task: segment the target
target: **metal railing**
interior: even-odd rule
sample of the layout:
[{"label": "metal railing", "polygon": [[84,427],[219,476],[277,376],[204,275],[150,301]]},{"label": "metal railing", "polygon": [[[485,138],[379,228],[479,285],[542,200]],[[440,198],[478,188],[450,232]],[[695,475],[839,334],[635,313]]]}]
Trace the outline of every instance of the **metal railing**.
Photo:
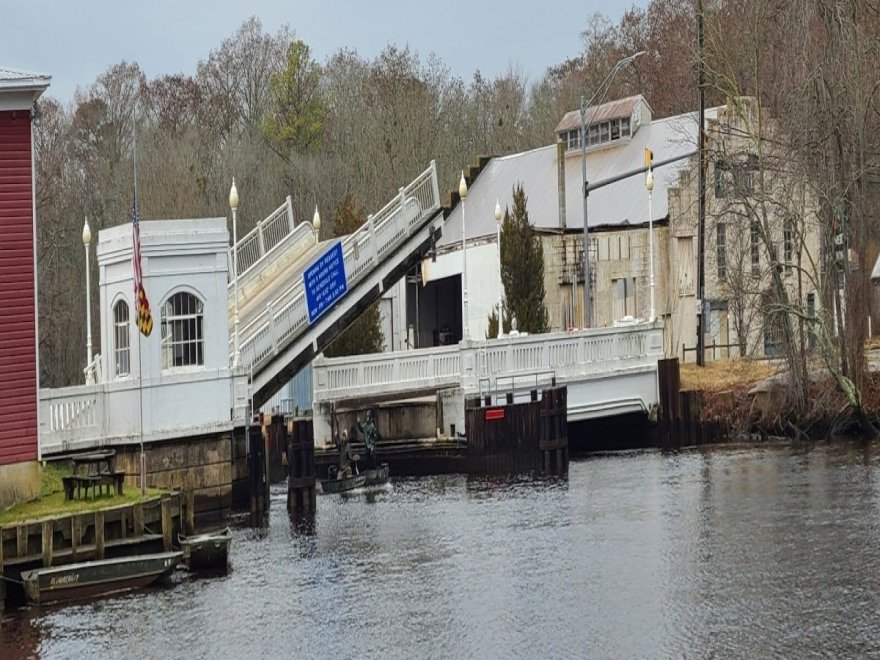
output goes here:
[{"label": "metal railing", "polygon": [[[377,213],[369,217],[365,225],[342,240],[342,249],[348,290],[352,289],[373,268],[380,263],[409,236],[422,227],[426,221],[433,217],[441,205],[435,164],[432,160],[431,166],[405,188],[401,188],[399,194]],[[309,324],[306,294],[302,278],[299,278],[244,327],[240,334],[241,363],[257,370],[270,360],[279,350],[305,331]]]},{"label": "metal railing", "polygon": [[[745,356],[742,347],[739,343],[731,343],[721,344],[713,340],[711,345],[706,344],[704,348],[704,356],[714,361],[719,359],[719,354],[721,359],[736,359]],[[682,343],[682,362],[687,362],[687,353],[694,353],[694,361],[699,347],[687,347],[685,343]],[[751,356],[755,359],[769,359],[774,356]]]}]

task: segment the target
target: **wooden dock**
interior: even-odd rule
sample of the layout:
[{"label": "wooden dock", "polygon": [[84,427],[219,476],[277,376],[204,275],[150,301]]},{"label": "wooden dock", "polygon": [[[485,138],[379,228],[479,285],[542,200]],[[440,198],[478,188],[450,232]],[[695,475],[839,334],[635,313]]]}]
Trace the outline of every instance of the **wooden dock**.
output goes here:
[{"label": "wooden dock", "polygon": [[132,504],[112,506],[97,511],[70,513],[0,526],[0,576],[0,609],[7,600],[18,603],[23,595],[19,584],[21,571],[35,568],[54,566],[109,557],[118,557],[170,549],[177,533],[185,529],[191,516],[187,511],[187,501],[178,493],[170,493]]}]

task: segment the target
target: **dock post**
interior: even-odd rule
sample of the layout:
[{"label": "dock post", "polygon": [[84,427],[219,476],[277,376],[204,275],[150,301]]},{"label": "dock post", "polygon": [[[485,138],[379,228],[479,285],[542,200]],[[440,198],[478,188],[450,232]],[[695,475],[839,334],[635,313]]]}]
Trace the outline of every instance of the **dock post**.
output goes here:
[{"label": "dock post", "polygon": [[105,522],[104,511],[97,511],[94,516],[95,536],[95,551],[96,559],[104,559],[105,553]]},{"label": "dock post", "polygon": [[265,444],[262,424],[249,426],[248,443],[248,457],[251,524],[256,525],[260,524],[263,518],[265,510],[265,484],[266,480],[265,467],[266,463],[264,450]]},{"label": "dock post", "polygon": [[195,529],[194,520],[194,491],[190,489],[185,491],[184,492],[184,502],[185,514],[183,523],[186,534],[189,535],[193,534]]},{"label": "dock post", "polygon": [[16,526],[16,542],[17,558],[24,558],[28,553],[28,544],[29,528],[27,524],[20,524]]},{"label": "dock post", "polygon": [[78,523],[80,517],[74,513],[70,518],[71,548],[71,562],[75,563],[77,559],[77,551],[81,538],[79,534],[80,526]]},{"label": "dock post", "polygon": [[314,517],[316,506],[316,475],[315,470],[313,424],[311,420],[295,420],[293,424],[292,433],[289,439],[288,460],[289,465],[288,488],[288,513],[298,521],[307,522]]},{"label": "dock post", "polygon": [[52,567],[53,543],[54,524],[50,519],[49,521],[43,521],[41,525],[42,557],[43,567]]},{"label": "dock post", "polygon": [[167,496],[163,496],[161,500],[161,524],[163,540],[163,549],[167,552],[172,550],[172,516],[171,499]]},{"label": "dock post", "polygon": [[133,505],[133,535],[136,537],[141,537],[144,533],[144,522],[143,507],[142,503],[138,502]]},{"label": "dock post", "polygon": [[658,375],[659,415],[661,444],[665,446],[672,444],[679,444],[678,433],[681,420],[680,381],[680,368],[678,358],[658,359]]}]

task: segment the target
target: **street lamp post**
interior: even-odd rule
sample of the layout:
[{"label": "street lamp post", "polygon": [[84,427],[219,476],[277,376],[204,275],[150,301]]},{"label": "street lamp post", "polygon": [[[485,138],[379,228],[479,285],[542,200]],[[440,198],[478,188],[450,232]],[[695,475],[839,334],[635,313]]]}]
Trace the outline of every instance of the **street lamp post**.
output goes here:
[{"label": "street lamp post", "polygon": [[462,256],[463,260],[462,281],[462,339],[466,341],[470,339],[469,331],[467,273],[466,242],[465,202],[468,192],[467,185],[462,170],[459,186],[459,191],[461,200],[462,214]]},{"label": "street lamp post", "polygon": [[583,209],[584,222],[583,231],[584,287],[584,327],[592,327],[591,287],[590,276],[588,214],[588,184],[586,168],[586,142],[589,129],[592,124],[592,118],[589,123],[585,121],[585,115],[589,107],[593,106],[594,102],[601,104],[615,76],[623,66],[632,62],[647,51],[640,51],[618,61],[613,67],[588,102],[581,98],[580,117],[580,132],[582,167]]},{"label": "street lamp post", "polygon": [[234,302],[234,340],[233,367],[238,367],[240,362],[239,327],[239,311],[238,306],[239,302],[238,289],[237,226],[237,208],[239,203],[239,199],[235,182],[233,177],[232,184],[229,195],[229,202],[232,214],[233,236],[233,260]]},{"label": "street lamp post", "polygon": [[498,330],[497,337],[501,336],[503,327],[502,320],[503,298],[504,294],[502,270],[501,245],[501,228],[502,212],[499,200],[496,198],[496,206],[494,211],[497,228],[498,265],[499,281],[498,323]]},{"label": "street lamp post", "polygon": [[90,251],[91,231],[86,217],[83,228],[82,235],[82,239],[85,250],[86,292],[86,348],[87,352],[86,367],[86,384],[90,384],[94,383],[91,365],[92,363],[92,345],[91,322],[90,299]]},{"label": "street lamp post", "polygon": [[649,212],[649,275],[650,305],[649,320],[652,324],[655,320],[655,290],[654,267],[653,225],[652,206],[652,193],[654,185],[654,180],[650,164],[649,164],[646,176],[646,187],[648,192]]}]

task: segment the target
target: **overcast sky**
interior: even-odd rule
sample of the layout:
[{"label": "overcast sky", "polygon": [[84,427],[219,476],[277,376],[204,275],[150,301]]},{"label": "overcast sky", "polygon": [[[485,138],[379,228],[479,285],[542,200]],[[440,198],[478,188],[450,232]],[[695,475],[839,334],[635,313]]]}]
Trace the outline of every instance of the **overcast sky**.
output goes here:
[{"label": "overcast sky", "polygon": [[286,0],[151,0],[142,3],[123,0],[3,0],[0,24],[0,67],[51,74],[53,78],[49,93],[67,103],[77,87],[87,88],[98,75],[122,60],[136,61],[150,78],[169,73],[194,74],[197,62],[204,58],[251,15],[259,17],[266,32],[274,33],[287,22],[309,46],[319,63],[342,47],[354,48],[364,59],[376,56],[389,43],[414,48],[423,60],[434,51],[456,75],[468,81],[477,69],[489,77],[504,73],[510,65],[522,70],[531,81],[540,77],[547,68],[579,53],[581,46],[580,33],[596,11],[617,21],[627,7],[646,6],[648,0],[600,0],[520,2],[513,0],[448,0],[444,2],[406,2],[402,0]]}]

